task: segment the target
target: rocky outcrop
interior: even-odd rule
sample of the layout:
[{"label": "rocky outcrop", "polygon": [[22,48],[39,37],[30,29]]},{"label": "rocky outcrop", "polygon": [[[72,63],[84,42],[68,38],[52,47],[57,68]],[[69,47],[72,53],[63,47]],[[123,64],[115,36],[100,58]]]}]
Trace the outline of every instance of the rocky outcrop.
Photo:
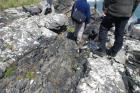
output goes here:
[{"label": "rocky outcrop", "polygon": [[[90,69],[91,69],[87,75],[87,77],[86,77],[80,81],[77,91],[79,93],[127,93],[125,89],[125,85],[122,78],[122,72],[123,74],[125,70],[123,65],[122,65],[106,59],[107,58],[103,58],[97,57],[99,58],[89,58],[88,60]],[[120,68],[121,70],[121,71],[119,70]]]},{"label": "rocky outcrop", "polygon": [[130,37],[135,39],[140,40],[140,23],[138,24],[136,24],[132,26],[132,31],[130,33]]},{"label": "rocky outcrop", "polygon": [[[90,44],[86,47],[89,48],[93,51],[89,54],[92,56],[88,57],[87,56],[88,63],[87,68],[88,66],[88,70],[86,72],[85,76],[80,81],[77,88],[77,93],[139,93],[140,91],[139,79],[140,75],[139,76],[140,70],[139,64],[140,60],[139,58],[140,54],[140,49],[139,45],[140,41],[133,38],[133,39],[129,37],[126,36],[124,41],[124,45],[123,47],[117,55],[116,57],[111,57],[107,56],[103,57],[100,57],[93,52],[95,51],[94,50],[98,48],[95,42],[94,41],[90,41]],[[114,36],[112,32],[109,32],[109,38],[107,45],[108,48],[112,46],[114,41]],[[98,24],[98,22],[95,22],[95,24]],[[91,25],[95,27],[97,26],[95,25]],[[96,29],[98,29],[97,27]]]},{"label": "rocky outcrop", "polygon": [[59,13],[65,13],[70,12],[71,8],[72,5],[74,1],[72,0],[53,0],[53,4],[51,8],[53,8],[51,10],[47,7],[49,7],[51,6],[48,6],[47,1],[48,0],[43,0],[37,5],[27,6],[23,7],[23,11],[26,12],[27,12],[32,15],[37,15],[41,13],[41,14],[45,14],[46,15],[50,13],[56,13],[54,12]]},{"label": "rocky outcrop", "polygon": [[[93,52],[98,48],[96,41],[91,41],[97,36],[100,20],[99,18],[93,18],[93,20],[89,26],[87,26],[86,32],[84,36],[87,38],[87,46],[84,46],[82,51],[79,55],[76,51],[77,46],[73,40],[67,38],[69,33],[65,32],[68,24],[68,19],[65,15],[61,14],[54,14],[35,16],[28,17],[28,14],[23,13],[13,9],[8,9],[6,13],[10,12],[8,13],[15,17],[8,23],[0,22],[4,24],[0,30],[0,89],[1,93],[140,93],[139,77],[140,78],[139,72],[140,73],[139,61],[140,51],[140,41],[138,40],[125,37],[124,45],[121,51],[114,57],[104,56],[106,57],[100,57]],[[114,39],[112,32],[108,34],[110,38],[107,46],[110,47],[112,46]],[[0,16],[0,20],[7,20],[4,16]],[[20,13],[23,14],[23,15],[18,14]]]},{"label": "rocky outcrop", "polygon": [[140,41],[138,40],[128,39],[128,41],[127,39],[125,43],[127,46],[128,60],[127,59],[126,66],[126,73],[128,81],[129,89],[129,93],[139,93],[140,91],[140,44],[139,46]]},{"label": "rocky outcrop", "polygon": [[13,21],[19,18],[26,17],[30,15],[24,12],[23,11],[21,7],[17,7],[19,8],[10,8],[3,11],[0,11],[0,28],[1,28],[12,23]]},{"label": "rocky outcrop", "polygon": [[[39,46],[35,49],[31,51],[23,57],[20,57],[16,62],[14,65],[16,66],[16,70],[15,70],[13,75],[9,77],[6,77],[0,80],[0,88],[4,91],[10,91],[5,93],[12,93],[10,92],[19,93],[56,93],[54,92],[61,93],[75,93],[75,89],[77,84],[79,80],[83,74],[83,70],[85,70],[82,66],[86,64],[86,59],[81,56],[80,58],[76,58],[79,56],[77,54],[74,49],[75,42],[72,41],[60,36],[60,37],[52,39],[45,39],[41,38],[40,40],[41,45]],[[8,86],[7,84],[8,81]]]},{"label": "rocky outcrop", "polygon": [[88,69],[86,72],[85,77],[82,79],[80,81],[77,88],[77,93],[139,93],[140,91],[139,79],[140,77],[139,72],[140,74],[140,61],[139,57],[140,55],[139,40],[126,40],[124,46],[124,48],[118,53],[116,57],[107,57],[109,56],[102,57],[102,58],[93,53],[91,57],[87,58],[88,60],[88,66],[87,64]]},{"label": "rocky outcrop", "polygon": [[[56,14],[58,15],[39,16],[35,16],[28,18],[21,18],[14,21],[11,25],[4,27],[1,29],[0,30],[0,40],[1,46],[0,44],[1,50],[0,48],[1,52],[0,59],[1,57],[1,62],[8,61],[6,60],[12,59],[14,62],[16,59],[16,57],[21,56],[37,47],[37,46],[41,44],[38,41],[39,38],[43,36],[47,38],[56,37],[57,35],[57,34],[49,30],[51,29],[57,31],[64,30],[60,27],[66,26],[67,24],[67,17],[61,14]],[[1,67],[4,69],[5,69],[5,67]]]},{"label": "rocky outcrop", "polygon": [[74,1],[75,0],[54,0],[54,8],[57,10],[55,11],[61,13],[69,10],[70,10],[72,5]]},{"label": "rocky outcrop", "polygon": [[14,20],[11,24],[1,28],[0,31],[0,78],[1,76],[0,83],[0,91],[3,93],[56,93],[54,92],[61,93],[75,93],[76,87],[78,83],[78,82],[83,75],[85,70],[87,69],[82,65],[86,65],[87,61],[83,54],[81,55],[77,54],[76,50],[76,46],[75,42],[66,38],[67,37],[67,33],[60,34],[60,32],[66,31],[66,28],[68,20],[66,16],[62,14],[54,14],[56,15],[49,14],[51,15],[43,16],[37,16],[27,17],[27,16]]}]

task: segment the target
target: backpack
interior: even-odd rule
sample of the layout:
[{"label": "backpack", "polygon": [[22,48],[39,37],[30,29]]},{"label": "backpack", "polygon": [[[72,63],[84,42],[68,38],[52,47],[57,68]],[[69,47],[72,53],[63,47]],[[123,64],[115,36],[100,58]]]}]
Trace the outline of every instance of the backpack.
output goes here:
[{"label": "backpack", "polygon": [[73,5],[75,5],[74,8],[74,9],[71,16],[73,20],[77,22],[78,23],[80,23],[85,22],[86,18],[86,17],[81,11],[76,8],[76,4]]}]

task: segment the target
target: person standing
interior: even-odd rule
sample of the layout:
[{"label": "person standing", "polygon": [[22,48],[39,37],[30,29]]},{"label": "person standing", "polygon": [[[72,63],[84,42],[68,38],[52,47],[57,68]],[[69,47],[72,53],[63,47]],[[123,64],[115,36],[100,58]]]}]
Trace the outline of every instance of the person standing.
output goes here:
[{"label": "person standing", "polygon": [[[110,56],[113,56],[114,57],[122,47],[123,45],[123,39],[125,27],[129,19],[132,15],[138,5],[140,1],[140,0],[104,0],[103,7],[104,15],[105,15],[100,25],[99,32],[99,40],[100,44],[99,45],[99,49],[96,51],[98,52],[100,56],[104,56],[106,54]],[[107,33],[110,29],[112,26],[113,23],[115,26],[115,40],[114,44],[111,48],[106,51],[106,47]]]},{"label": "person standing", "polygon": [[82,39],[83,33],[84,31],[86,26],[90,21],[90,7],[87,1],[88,0],[79,0],[75,1],[75,2],[72,9],[72,13],[70,14],[73,14],[74,10],[75,9],[76,9],[82,12],[86,18],[84,22],[80,23],[79,23],[72,18],[73,22],[74,22],[75,28],[74,36],[76,37],[76,41],[78,45],[79,49],[81,49],[83,42],[83,37]]}]

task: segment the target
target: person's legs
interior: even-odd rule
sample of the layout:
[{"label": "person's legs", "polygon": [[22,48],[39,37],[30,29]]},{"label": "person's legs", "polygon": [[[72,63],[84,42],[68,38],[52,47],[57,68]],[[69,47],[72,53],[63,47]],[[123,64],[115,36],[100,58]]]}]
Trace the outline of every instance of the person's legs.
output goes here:
[{"label": "person's legs", "polygon": [[48,7],[51,8],[53,3],[53,0],[47,0]]},{"label": "person's legs", "polygon": [[48,5],[49,6],[47,7],[52,9],[52,13],[55,13],[55,10],[53,4],[53,0],[47,0]]},{"label": "person's legs", "polygon": [[78,52],[82,51],[81,50],[82,45],[83,47],[83,40],[82,36],[83,38],[83,33],[85,29],[85,23],[79,24],[75,22],[75,30],[74,35],[76,38],[76,42],[78,45]]},{"label": "person's legs", "polygon": [[112,56],[115,56],[118,51],[122,48],[123,43],[123,39],[125,27],[129,19],[130,18],[115,18],[115,41],[113,46],[110,50],[111,53],[112,51]]},{"label": "person's legs", "polygon": [[53,4],[51,5],[52,13],[55,13],[55,9]]},{"label": "person's legs", "polygon": [[77,40],[78,42],[82,42],[83,40],[82,36],[83,38],[83,33],[85,29],[85,22],[81,24],[79,30],[77,34]]},{"label": "person's legs", "polygon": [[105,52],[106,48],[107,34],[109,30],[112,26],[113,21],[113,17],[111,16],[105,16],[102,21],[99,29],[99,43],[100,41],[99,48],[102,49],[100,50]]},{"label": "person's legs", "polygon": [[75,27],[74,36],[76,39],[77,41],[77,37],[81,24],[79,24],[75,22],[74,23]]},{"label": "person's legs", "polygon": [[109,16],[105,16],[102,21],[99,29],[99,50],[98,48],[95,52],[94,50],[94,53],[102,57],[106,55],[106,48],[107,34],[108,32],[112,26],[112,24],[114,21],[112,16],[108,15]]}]

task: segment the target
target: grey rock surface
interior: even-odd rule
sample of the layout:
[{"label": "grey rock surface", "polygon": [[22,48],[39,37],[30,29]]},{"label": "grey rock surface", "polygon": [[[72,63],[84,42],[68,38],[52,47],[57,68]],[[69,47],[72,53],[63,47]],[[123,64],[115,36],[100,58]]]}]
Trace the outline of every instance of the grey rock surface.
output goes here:
[{"label": "grey rock surface", "polygon": [[117,54],[114,59],[115,59],[115,61],[121,64],[124,64],[125,66],[127,58],[126,53],[124,49],[121,49]]},{"label": "grey rock surface", "polygon": [[4,70],[0,69],[0,78],[4,77],[3,76],[3,71]]},{"label": "grey rock surface", "polygon": [[[22,10],[27,13],[29,13],[31,15],[40,15],[38,14],[46,15],[52,13],[54,14],[55,13],[65,13],[69,11],[70,13],[71,7],[74,1],[72,0],[54,0],[50,1],[52,0],[48,1],[50,2],[50,4],[48,4],[47,0],[41,0],[41,2],[40,3],[36,5],[24,6]],[[48,8],[52,7],[51,8],[51,13],[50,10],[48,12],[48,9],[46,13],[46,9]],[[52,1],[52,5],[50,6],[51,3]]]},{"label": "grey rock surface", "polygon": [[139,93],[140,91],[140,44],[139,46],[140,42],[139,40],[132,39],[132,40],[130,39],[126,41],[127,46],[128,44],[127,48],[128,56],[128,60],[126,64],[126,72],[128,80],[129,88],[129,92],[132,93]]},{"label": "grey rock surface", "polygon": [[[93,53],[90,53],[90,58],[87,57],[88,61],[88,66],[87,64],[88,69],[86,73],[84,78],[82,78],[78,84],[77,89],[77,93],[139,93],[140,91],[139,79],[140,75],[139,76],[140,70],[139,64],[140,62],[140,42],[139,40],[135,38],[125,37],[123,48],[120,50],[116,56],[117,57],[111,57],[107,56],[103,57],[100,57],[95,54],[94,55],[94,49],[90,49],[93,51]],[[107,45],[108,48],[112,47],[112,46],[114,42],[114,36],[112,32],[109,32],[109,37]],[[95,44],[96,46],[96,43],[95,43],[91,46],[90,48],[94,47]],[[97,24],[96,21],[95,24]]]},{"label": "grey rock surface", "polygon": [[63,37],[65,36],[59,36],[61,37],[51,39],[43,38],[40,39],[41,43],[41,45],[40,46],[24,56],[19,58],[15,65],[17,67],[13,75],[8,78],[4,78],[0,80],[0,84],[3,85],[4,85],[5,81],[9,82],[7,83],[9,84],[5,86],[0,86],[1,89],[8,89],[6,90],[11,92],[5,92],[8,93],[14,92],[17,93],[56,93],[54,92],[61,93],[75,93],[75,89],[78,82],[83,74],[84,74],[83,71],[84,70],[86,69],[82,66],[87,63],[87,60],[82,56],[81,56],[78,58],[74,56],[78,54],[77,53],[75,50],[76,46],[75,42],[72,41],[65,38]]},{"label": "grey rock surface", "polygon": [[13,23],[0,29],[0,44],[1,42],[0,49],[0,69],[1,67],[4,71],[6,67],[8,67],[7,63],[2,63],[10,60],[15,61],[18,56],[22,56],[30,51],[34,50],[38,46],[40,45],[39,41],[37,40],[41,37],[51,38],[52,37],[56,37],[57,35],[56,33],[48,29],[54,29],[61,32],[61,27],[66,26],[67,24],[67,17],[65,15],[61,14],[57,14],[55,15],[41,16],[37,16],[21,18],[18,19],[13,21]]},{"label": "grey rock surface", "polygon": [[0,81],[0,88],[2,93],[56,93],[75,93],[76,86],[78,82],[83,75],[85,69],[83,65],[85,65],[87,60],[81,55],[80,57],[79,55],[76,51],[76,43],[73,41],[66,38],[67,37],[66,33],[61,34],[59,35],[53,31],[58,31],[62,32],[64,30],[63,27],[67,25],[67,21],[68,21],[66,16],[62,14],[56,14],[54,15],[40,16],[24,17],[14,20],[11,24],[1,28],[0,31],[0,44],[1,44],[0,48],[1,52],[0,57],[0,69],[2,69],[0,73],[2,73]]},{"label": "grey rock surface", "polygon": [[131,38],[135,39],[140,40],[140,24],[134,24],[132,27],[132,31],[130,33]]},{"label": "grey rock surface", "polygon": [[[68,19],[65,15],[61,14],[50,14],[46,16],[41,15],[39,16],[34,16],[28,17],[26,14],[20,15],[18,10],[10,9],[5,11],[6,13],[9,12],[9,15],[5,17],[1,15],[0,19],[4,24],[0,30],[0,92],[3,93],[139,93],[140,91],[140,45],[140,41],[138,40],[125,37],[123,49],[118,53],[116,57],[110,57],[106,56],[104,57],[100,57],[96,55],[92,52],[90,50],[96,49],[95,46],[92,47],[87,45],[87,46],[80,54],[76,52],[77,46],[75,42],[67,38],[67,32],[62,31],[66,31],[66,27],[68,24]],[[90,27],[87,31],[91,32],[93,28],[97,34],[100,21],[95,18],[94,22],[91,22]],[[113,33],[109,33],[110,41],[107,45],[109,47],[113,46],[114,38]],[[11,14],[15,17],[9,22],[8,19]],[[89,45],[96,45],[95,41],[88,43],[94,43]],[[5,20],[10,23],[4,23],[4,19]],[[58,0],[59,4],[61,2]]]},{"label": "grey rock surface", "polygon": [[72,5],[74,1],[75,0],[54,0],[54,8],[57,10],[55,11],[61,13],[69,10],[70,10]]},{"label": "grey rock surface", "polygon": [[15,20],[19,18],[28,16],[28,14],[24,13],[24,12],[19,10],[15,8],[11,8],[9,9],[8,9],[4,11],[0,11],[0,28],[1,28],[12,23],[14,19]]},{"label": "grey rock surface", "polygon": [[[88,77],[86,77],[80,81],[79,85],[78,86],[77,92],[80,93],[126,93],[125,86],[124,82],[123,81],[122,77],[118,69],[113,66],[110,61],[105,58],[89,58],[88,60],[90,69],[91,69],[87,76]],[[124,68],[123,65],[122,68]],[[123,70],[124,72],[124,69]]]}]

